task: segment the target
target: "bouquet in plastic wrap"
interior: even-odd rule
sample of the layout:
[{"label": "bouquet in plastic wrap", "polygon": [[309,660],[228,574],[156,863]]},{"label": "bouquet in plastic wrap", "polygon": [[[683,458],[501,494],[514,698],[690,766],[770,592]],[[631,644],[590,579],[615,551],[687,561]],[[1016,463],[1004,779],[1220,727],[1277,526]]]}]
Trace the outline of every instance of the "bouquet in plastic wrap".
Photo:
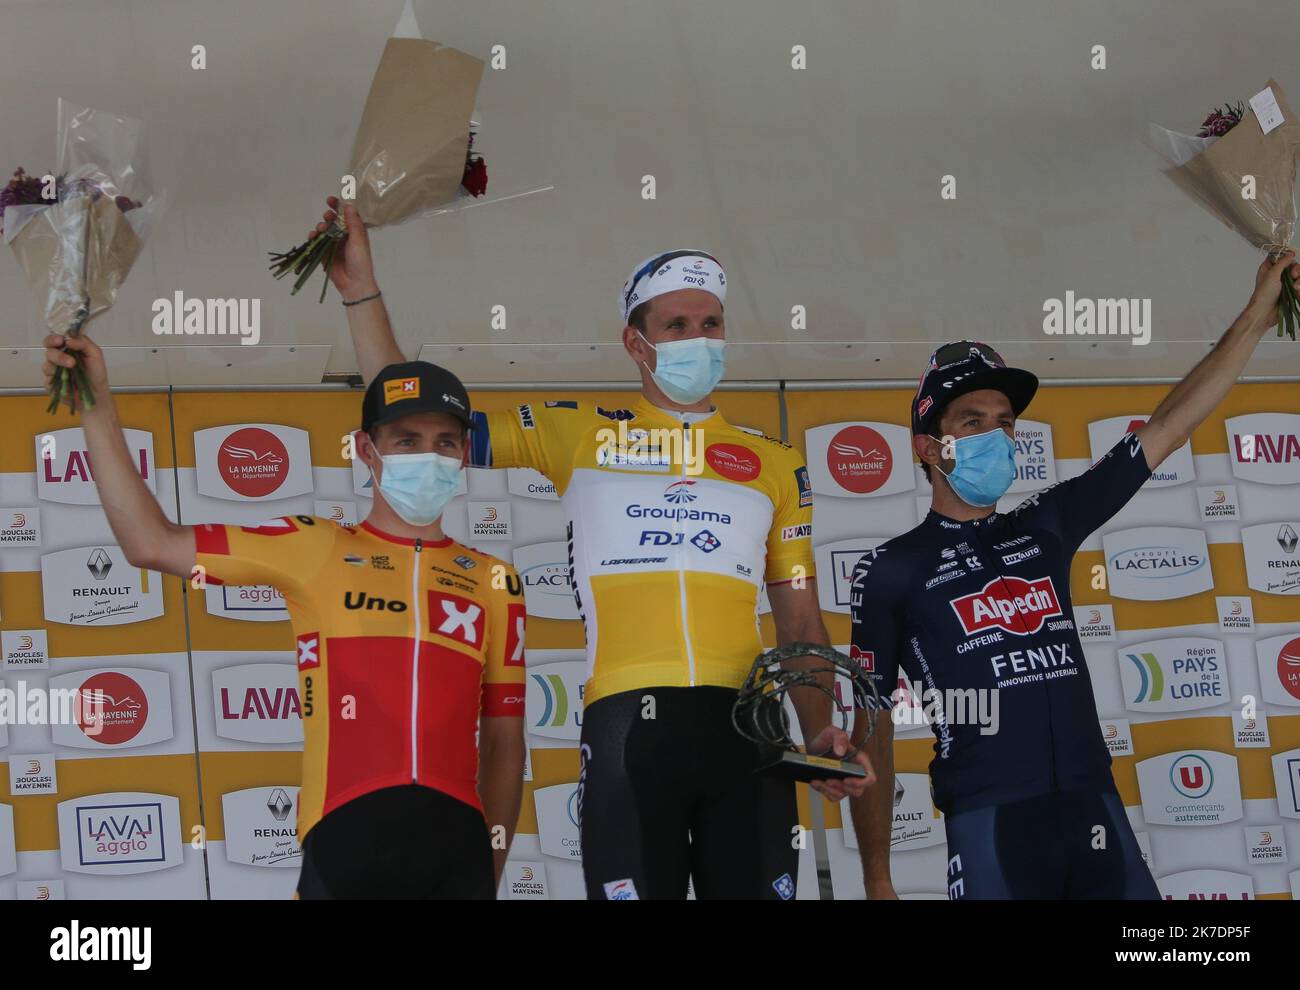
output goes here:
[{"label": "bouquet in plastic wrap", "polygon": [[[393,36],[389,38],[373,78],[345,174],[355,180],[355,197],[344,192],[370,228],[460,210],[486,193],[487,165],[474,148],[474,105],[484,66],[481,60],[456,49],[421,38],[409,1]],[[341,214],[325,231],[284,252],[271,252],[270,268],[276,279],[295,274],[294,295],[319,267],[327,272],[347,233]],[[501,198],[510,199],[551,188],[547,186]],[[322,285],[320,301],[324,299],[328,278]]]},{"label": "bouquet in plastic wrap", "polygon": [[[1300,123],[1296,120],[1280,86],[1270,78],[1265,89],[1250,100],[1250,106],[1240,103],[1215,109],[1204,121],[1197,135],[1179,134],[1154,124],[1150,125],[1150,143],[1171,165],[1164,173],[1202,206],[1253,245],[1274,258],[1292,244],[1298,223],[1295,193],[1297,159],[1300,154]],[[1285,333],[1294,339],[1300,324],[1300,304],[1289,278],[1283,278],[1278,308],[1278,335]]]},{"label": "bouquet in plastic wrap", "polygon": [[[38,178],[19,169],[0,195],[0,223],[5,241],[14,252],[37,299],[47,330],[75,337],[89,319],[110,307],[138,256],[146,237],[163,206],[163,195],[153,193],[143,172],[143,132],[141,122],[118,114],[81,107],[60,98],[58,105],[58,149],[56,170]],[[49,412],[56,411],[60,403],[76,398],[90,408],[95,401],[80,363],[71,369],[58,368],[53,381]]]}]

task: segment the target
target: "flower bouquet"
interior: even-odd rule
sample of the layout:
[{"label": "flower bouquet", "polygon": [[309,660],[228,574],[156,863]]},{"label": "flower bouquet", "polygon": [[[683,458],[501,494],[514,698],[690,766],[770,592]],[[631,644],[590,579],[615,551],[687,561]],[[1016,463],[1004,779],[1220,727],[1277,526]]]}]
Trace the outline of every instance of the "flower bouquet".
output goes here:
[{"label": "flower bouquet", "polygon": [[[1196,136],[1177,133],[1154,124],[1150,126],[1150,145],[1170,163],[1166,175],[1201,205],[1247,241],[1275,258],[1293,242],[1297,223],[1295,192],[1297,158],[1300,154],[1300,123],[1295,118],[1280,85],[1270,79],[1266,88],[1250,100],[1250,106],[1229,104],[1208,114]],[[1278,335],[1285,333],[1294,340],[1300,324],[1300,304],[1289,278],[1283,278],[1278,308]]]},{"label": "flower bouquet", "polygon": [[[58,105],[58,169],[38,179],[19,168],[0,194],[0,226],[38,300],[47,330],[75,337],[89,319],[110,307],[140,252],[147,234],[162,208],[163,196],[152,194],[141,170],[142,132],[140,121],[108,112],[81,107],[60,98]],[[89,408],[95,401],[80,363],[71,369],[57,368],[51,389],[50,413],[62,403],[78,399]]]},{"label": "flower bouquet", "polygon": [[[483,158],[474,149],[474,105],[484,66],[480,59],[421,37],[408,2],[394,37],[389,38],[372,81],[345,174],[355,179],[355,197],[345,187],[343,198],[352,201],[368,227],[386,226],[413,218],[455,211],[487,191],[487,170]],[[296,277],[291,295],[296,293],[319,267],[327,272],[347,233],[341,215],[323,232],[284,252],[271,252],[270,269],[277,279],[293,273]],[[325,278],[319,301],[323,301],[328,282]]]}]

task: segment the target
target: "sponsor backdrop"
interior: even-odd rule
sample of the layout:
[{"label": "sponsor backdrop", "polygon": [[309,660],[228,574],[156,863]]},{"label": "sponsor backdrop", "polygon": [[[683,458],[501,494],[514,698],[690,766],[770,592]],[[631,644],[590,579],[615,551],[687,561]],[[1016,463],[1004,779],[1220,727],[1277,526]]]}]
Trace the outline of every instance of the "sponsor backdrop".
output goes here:
[{"label": "sponsor backdrop", "polygon": [[[99,506],[83,436],[72,416],[47,416],[41,396],[0,398],[0,415],[11,425],[0,437],[0,679],[5,689],[0,708],[0,897],[32,899],[84,898],[199,898],[207,896],[191,699],[191,682],[180,579],[130,567],[117,545]],[[177,519],[169,403],[165,393],[120,396],[119,401],[127,442],[140,473],[171,519]],[[42,700],[48,688],[70,701],[61,724],[52,724]],[[86,692],[103,692],[103,709],[75,704]]]},{"label": "sponsor backdrop", "polygon": [[[286,898],[293,893],[301,854],[294,829],[303,737],[294,648],[283,600],[274,587],[191,586],[190,582],[130,568],[115,544],[99,505],[80,430],[45,415],[40,397],[1,397],[0,412],[21,427],[0,441],[0,624],[5,652],[0,687],[101,689],[110,700],[102,733],[75,726],[0,725],[0,766],[9,778],[6,798],[0,798],[0,896]],[[285,514],[313,514],[345,525],[366,518],[372,498],[370,473],[345,454],[346,439],[359,420],[360,393],[323,390],[286,393],[174,393],[119,396],[129,443],[147,482],[171,520],[252,524]],[[583,893],[575,803],[584,670],[582,631],[568,586],[563,513],[551,482],[534,471],[472,471],[443,519],[451,537],[514,563],[524,582],[528,608],[527,777],[522,813],[502,894],[519,898],[581,898]],[[720,404],[732,422],[779,435],[779,396],[772,391],[726,393]],[[814,848],[809,837],[801,861],[797,897],[817,897]],[[474,397],[476,408],[497,409],[556,395],[489,393]],[[613,411],[629,405],[631,394],[581,393]],[[800,789],[801,821],[811,828],[808,791]],[[770,617],[763,618],[765,635],[773,643]]]},{"label": "sponsor backdrop", "polygon": [[[0,897],[289,897],[295,883],[300,852],[294,832],[302,734],[292,638],[280,595],[271,587],[190,587],[188,582],[128,567],[98,506],[77,421],[47,417],[41,397],[5,396],[0,411],[15,428],[0,439],[0,681],[24,712],[23,688],[104,692],[104,713],[70,724],[0,724],[0,759],[8,794],[0,799]],[[1288,873],[1287,843],[1300,849],[1300,403],[1293,388],[1244,385],[1122,512],[1083,545],[1072,576],[1076,613],[1121,794],[1164,894],[1175,898],[1295,895],[1300,873]],[[370,504],[369,474],[345,456],[345,439],[358,420],[359,393],[324,391],[120,395],[132,455],[168,517],[186,522],[254,523],[289,513],[310,513],[347,525],[365,518]],[[533,471],[471,471],[444,519],[453,538],[513,562],[524,581],[528,609],[527,766],[523,811],[501,894],[522,899],[581,898],[581,853],[574,811],[584,668],[581,630],[568,586],[562,509],[548,480]],[[910,392],[786,392],[788,439],[809,454],[820,596],[834,643],[848,642],[848,578],[860,553],[915,525],[928,506],[929,487],[913,463],[906,425]],[[1045,388],[1018,427],[1019,479],[1002,507],[1083,469],[1156,404],[1164,388]],[[895,761],[906,790],[894,817],[894,875],[904,897],[944,895],[944,827],[928,796],[929,733],[917,710],[916,725],[898,725]],[[862,897],[856,850],[842,810],[825,807],[835,897]],[[721,409],[736,424],[780,436],[782,397],[774,391],[721,393]],[[473,397],[483,410],[567,397],[561,393],[490,393]],[[797,897],[818,897],[812,841],[802,853]],[[628,394],[578,394],[613,410],[629,404]],[[801,821],[812,825],[808,791],[800,788]],[[765,641],[774,643],[770,615],[762,615]]]},{"label": "sponsor backdrop", "polygon": [[[1288,851],[1300,850],[1300,457],[1300,397],[1293,386],[1241,385],[1183,448],[1169,458],[1128,505],[1082,545],[1070,574],[1075,612],[1117,785],[1162,894],[1176,899],[1300,896]],[[931,490],[910,451],[910,391],[786,393],[789,440],[806,452],[815,495],[813,531],[822,606],[835,644],[849,642],[849,582],[861,552],[915,526],[928,510]],[[1017,481],[998,507],[1007,511],[1028,495],[1083,471],[1152,410],[1167,390],[1161,387],[1044,388],[1016,427]],[[893,819],[892,869],[896,888],[904,898],[946,895],[945,823],[932,805],[927,773],[934,742],[914,697],[896,724],[895,766],[906,789]],[[862,898],[864,886],[846,806],[826,812],[834,895]]]}]

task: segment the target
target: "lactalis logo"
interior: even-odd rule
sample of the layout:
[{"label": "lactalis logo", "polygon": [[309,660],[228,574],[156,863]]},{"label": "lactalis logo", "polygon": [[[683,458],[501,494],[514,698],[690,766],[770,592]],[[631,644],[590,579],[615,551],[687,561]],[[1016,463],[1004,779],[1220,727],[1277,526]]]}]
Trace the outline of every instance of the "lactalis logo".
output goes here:
[{"label": "lactalis logo", "polygon": [[562,542],[556,541],[515,548],[513,552],[513,564],[522,579],[527,611],[530,616],[563,619],[577,619],[578,614],[570,583],[567,545]]},{"label": "lactalis logo", "polygon": [[1103,534],[1102,538],[1111,595],[1120,598],[1145,601],[1167,600],[1185,597],[1211,590],[1214,586],[1205,531],[1172,527],[1146,527]]},{"label": "lactalis logo", "polygon": [[1029,635],[1040,631],[1047,619],[1063,614],[1050,576],[1027,581],[1019,577],[1007,576],[992,579],[978,592],[955,599],[950,603],[967,636],[990,629],[999,628],[1017,635]]}]

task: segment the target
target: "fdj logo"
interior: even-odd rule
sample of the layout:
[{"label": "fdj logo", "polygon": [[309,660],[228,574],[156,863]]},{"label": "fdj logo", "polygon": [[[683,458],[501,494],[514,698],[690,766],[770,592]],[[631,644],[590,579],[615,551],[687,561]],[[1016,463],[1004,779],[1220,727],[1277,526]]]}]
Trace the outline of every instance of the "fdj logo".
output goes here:
[{"label": "fdj logo", "polygon": [[639,545],[663,546],[678,545],[684,540],[684,534],[679,532],[674,534],[664,531],[645,530],[640,534]]},{"label": "fdj logo", "polygon": [[1187,798],[1204,798],[1213,787],[1213,773],[1210,764],[1202,757],[1188,753],[1173,763],[1170,770],[1171,783],[1178,792]]},{"label": "fdj logo", "polygon": [[690,539],[692,544],[705,553],[710,553],[722,546],[720,540],[708,530],[703,530]]}]

